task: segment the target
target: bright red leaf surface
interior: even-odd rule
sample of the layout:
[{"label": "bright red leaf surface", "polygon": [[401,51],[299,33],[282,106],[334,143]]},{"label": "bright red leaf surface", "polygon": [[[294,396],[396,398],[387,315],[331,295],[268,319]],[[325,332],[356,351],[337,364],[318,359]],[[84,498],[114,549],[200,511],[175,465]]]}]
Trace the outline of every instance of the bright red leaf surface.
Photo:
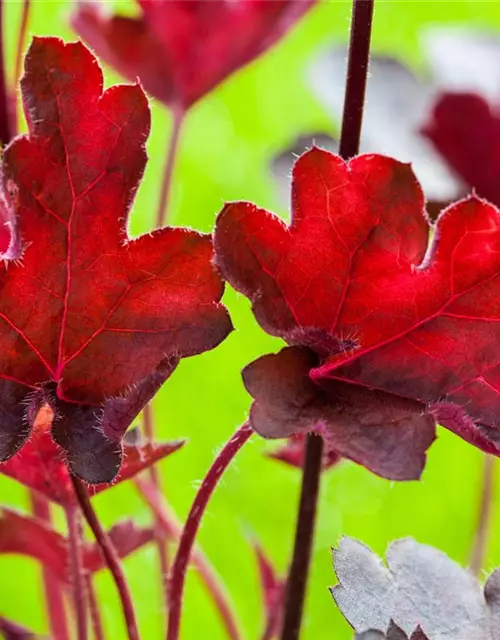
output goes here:
[{"label": "bright red leaf surface", "polygon": [[[423,194],[410,166],[378,155],[362,155],[347,163],[331,153],[315,148],[298,159],[293,172],[291,225],[250,203],[227,204],[217,222],[215,240],[218,263],[229,282],[252,300],[254,313],[265,331],[308,349],[284,350],[276,356],[266,356],[248,367],[244,375],[247,388],[256,400],[252,409],[252,425],[267,437],[282,437],[312,430],[327,433],[332,448],[385,476],[394,478],[390,442],[401,432],[401,446],[407,445],[406,461],[415,478],[430,444],[433,418],[488,452],[499,454],[500,376],[500,323],[500,211],[475,196],[452,205],[439,216],[429,248],[429,224],[425,214]],[[372,436],[382,450],[377,454],[367,442]]]},{"label": "bright red leaf surface", "polygon": [[166,104],[186,109],[236,70],[251,61],[272,45],[313,5],[315,0],[212,0],[208,2],[201,0],[138,0],[141,10],[141,17],[106,16],[97,3],[82,3],[73,17],[73,26],[85,41],[105,60],[133,82],[138,76],[145,89],[152,95]]},{"label": "bright red leaf surface", "polygon": [[[64,450],[54,441],[50,433],[53,416],[52,410],[46,405],[39,412],[29,440],[19,454],[0,465],[0,472],[18,481],[64,507],[69,508],[76,505],[77,501],[72,484]],[[156,444],[133,444],[126,441],[123,445],[123,463],[119,472],[112,484],[100,484],[89,486],[89,491],[92,496],[133,477],[182,447],[185,442],[181,441]]]},{"label": "bright red leaf surface", "polygon": [[23,444],[40,405],[48,401],[56,415],[51,433],[66,452],[71,471],[91,483],[108,482],[117,474],[121,459],[120,440],[127,427],[176,366],[179,357],[197,354],[218,345],[231,329],[230,319],[220,301],[224,286],[212,263],[211,237],[181,228],[163,228],[133,240],[127,236],[127,216],[146,163],[145,144],[151,123],[147,101],[140,86],[114,86],[103,93],[102,73],[95,59],[81,43],[66,44],[55,38],[36,38],[28,51],[21,85],[29,135],[15,140],[3,153],[6,184],[15,186],[20,235],[24,243],[22,260],[3,265],[0,280],[0,382],[1,412],[0,459],[7,459]]},{"label": "bright red leaf surface", "polygon": [[[286,444],[279,447],[266,455],[271,458],[279,461],[296,468],[302,468],[305,450],[306,435],[302,433],[292,435],[287,441]],[[337,465],[341,460],[341,456],[336,451],[332,450],[326,449],[324,453],[322,467],[325,470]]]},{"label": "bright red leaf surface", "polygon": [[474,188],[478,195],[487,199],[497,206],[500,206],[500,113],[479,95],[463,93],[448,93],[442,95],[437,102],[430,120],[423,129],[423,133],[429,138],[450,166],[466,184]]},{"label": "bright red leaf surface", "polygon": [[[68,572],[69,563],[68,552],[68,542],[66,538],[53,530],[45,523],[30,516],[25,516],[5,508],[0,515],[0,553],[7,553],[25,555],[37,560],[52,571],[63,582],[70,582],[71,578]],[[117,524],[111,528],[108,534],[119,556],[123,559],[154,539],[154,529],[137,527],[130,519]],[[96,572],[106,566],[97,543],[86,542],[83,547],[83,558],[84,568],[91,573]]]}]

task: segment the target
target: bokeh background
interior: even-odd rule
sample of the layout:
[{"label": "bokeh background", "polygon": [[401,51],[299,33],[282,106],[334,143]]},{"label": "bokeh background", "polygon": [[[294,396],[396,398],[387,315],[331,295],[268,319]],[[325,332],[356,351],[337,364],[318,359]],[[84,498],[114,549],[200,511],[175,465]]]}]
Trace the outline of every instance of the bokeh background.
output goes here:
[{"label": "bokeh background", "polygon": [[[279,185],[273,172],[274,160],[300,136],[314,131],[336,136],[339,120],[311,90],[310,67],[325,48],[347,46],[351,2],[322,0],[276,47],[236,74],[193,108],[185,125],[175,175],[170,214],[171,222],[209,232],[224,201],[247,198],[288,218],[289,212],[283,197],[283,180]],[[350,639],[353,634],[329,597],[328,586],[334,583],[330,550],[343,533],[360,539],[381,554],[392,539],[409,535],[440,548],[466,565],[474,537],[480,499],[483,455],[444,430],[440,430],[421,481],[394,485],[347,461],[323,475],[314,558],[303,631],[304,640]],[[180,518],[186,515],[198,485],[218,449],[246,418],[250,400],[241,383],[240,369],[261,354],[278,349],[281,342],[266,335],[255,323],[247,300],[228,289],[225,296],[236,330],[216,351],[184,361],[156,398],[153,407],[160,439],[189,438],[188,446],[161,464],[164,493]],[[248,540],[256,537],[279,570],[284,573],[291,551],[301,473],[262,455],[275,446],[254,436],[226,474],[205,516],[198,541],[226,583],[248,639],[257,639],[262,630],[263,616],[257,566]],[[484,30],[490,39],[500,38],[500,2],[443,2],[376,0],[372,52],[397,58],[425,83],[431,78],[432,63],[422,35],[430,27]],[[47,631],[38,565],[24,558],[0,555],[0,614],[27,624],[40,634]],[[153,227],[161,176],[171,125],[170,113],[162,106],[152,102],[153,126],[148,144],[149,164],[132,212],[131,234],[145,233]],[[150,640],[162,637],[161,601],[155,548],[151,544],[126,560],[125,566],[137,606],[143,638]],[[193,570],[189,572],[183,619],[182,640],[225,638],[216,611]],[[28,35],[56,35],[68,40],[77,38],[67,23],[73,4],[69,1],[33,0]],[[106,526],[131,513],[142,524],[150,523],[150,513],[131,485],[123,484],[96,498],[95,505]],[[116,640],[126,638],[114,586],[104,573],[96,578],[108,636]],[[21,3],[13,0],[5,3],[7,68],[12,71]],[[27,492],[13,481],[0,476],[0,503],[23,510],[28,510]],[[500,536],[491,535],[484,570],[500,565]],[[106,2],[106,6],[130,14],[136,10],[132,2]],[[499,61],[491,59],[492,82],[500,84]],[[107,84],[123,81],[104,66]],[[384,121],[379,135],[393,137],[395,132]],[[492,530],[500,528],[500,509],[496,508]],[[457,53],[456,73],[466,72]],[[63,517],[55,511],[58,525],[64,529]],[[343,88],[336,83],[341,103]]]}]

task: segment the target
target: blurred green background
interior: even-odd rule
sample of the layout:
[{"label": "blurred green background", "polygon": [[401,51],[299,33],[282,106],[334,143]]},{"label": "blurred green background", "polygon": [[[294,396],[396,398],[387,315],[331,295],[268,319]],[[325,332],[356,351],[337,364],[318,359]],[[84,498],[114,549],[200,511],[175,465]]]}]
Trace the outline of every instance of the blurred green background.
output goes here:
[{"label": "blurred green background", "polygon": [[[280,204],[269,167],[272,157],[305,131],[332,130],[332,119],[311,96],[304,80],[306,69],[315,55],[330,43],[347,43],[351,2],[320,2],[282,42],[254,63],[237,73],[192,110],[185,125],[175,177],[171,208],[171,222],[209,232],[224,200],[249,199],[286,217],[288,213]],[[481,486],[482,454],[442,429],[437,442],[433,445],[422,481],[397,485],[378,478],[362,468],[347,462],[323,476],[313,569],[309,589],[303,635],[304,640],[351,639],[352,632],[335,607],[326,588],[335,582],[329,551],[343,533],[357,537],[381,554],[393,538],[411,535],[420,541],[434,545],[466,564],[473,538]],[[252,318],[247,300],[228,289],[225,298],[237,330],[215,351],[184,361],[153,403],[159,438],[189,437],[189,445],[161,465],[165,494],[180,518],[186,515],[198,485],[218,449],[245,419],[250,402],[239,377],[241,368],[259,355],[280,348],[280,342],[265,335]],[[248,640],[260,638],[263,619],[256,563],[248,542],[253,534],[283,573],[291,552],[300,477],[298,472],[261,455],[273,446],[254,436],[225,476],[205,516],[198,540],[228,587]],[[500,4],[496,2],[424,2],[376,0],[373,51],[397,56],[412,68],[425,74],[427,65],[419,41],[419,30],[431,24],[463,24],[500,30]],[[23,558],[4,556],[0,558],[0,614],[26,624],[38,632],[47,631],[38,565]],[[153,225],[165,152],[171,128],[168,110],[153,102],[153,127],[148,146],[150,161],[134,207],[130,232],[137,234],[148,231]],[[125,562],[136,603],[144,639],[162,638],[161,600],[154,548],[150,544]],[[225,637],[212,604],[194,573],[190,570],[184,609],[182,640]],[[121,485],[94,499],[103,522],[109,525],[131,513],[142,524],[150,522],[150,513],[131,486]],[[28,34],[76,39],[67,22],[73,3],[33,0]],[[99,575],[97,582],[109,639],[119,640],[125,636],[114,587],[107,575]],[[6,55],[12,70],[21,2],[6,2]],[[0,502],[24,510],[28,505],[24,488],[0,476]],[[500,564],[500,537],[492,535],[485,570]],[[107,84],[122,80],[105,67]],[[121,1],[119,9],[130,13],[134,5]],[[494,530],[500,523],[500,509],[496,511]]]}]

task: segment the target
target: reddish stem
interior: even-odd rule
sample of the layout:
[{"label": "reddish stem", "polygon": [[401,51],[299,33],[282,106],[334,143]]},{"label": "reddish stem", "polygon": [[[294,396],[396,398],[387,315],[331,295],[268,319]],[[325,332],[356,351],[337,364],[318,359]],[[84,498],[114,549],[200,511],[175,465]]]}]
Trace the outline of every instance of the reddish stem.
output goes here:
[{"label": "reddish stem", "polygon": [[[42,577],[49,621],[52,640],[69,640],[69,634],[65,611],[65,605],[62,586],[57,578],[49,568],[42,566]],[[49,504],[45,497],[31,490],[29,494],[33,514],[38,519],[50,525],[51,519]]]},{"label": "reddish stem", "polygon": [[[216,606],[228,636],[232,640],[241,640],[241,635],[236,617],[229,602],[225,588],[221,583],[219,577],[207,558],[199,548],[194,547],[191,556],[191,561],[204,583]],[[182,527],[156,487],[150,482],[144,482],[141,478],[136,478],[135,483],[139,491],[156,517],[157,522],[165,538],[176,542],[180,539],[182,532]]]},{"label": "reddish stem", "polygon": [[[311,434],[307,437],[302,485],[293,556],[287,583],[283,626],[281,640],[298,640],[302,622],[303,608],[311,559],[321,471],[323,443],[320,437]],[[353,0],[347,77],[339,152],[344,159],[348,159],[357,154],[359,150],[368,70],[374,0]]]},{"label": "reddish stem", "polygon": [[70,575],[73,593],[74,609],[76,616],[77,640],[87,640],[88,635],[87,630],[87,604],[86,581],[86,574],[83,564],[82,539],[82,532],[79,511],[72,507],[66,508],[66,517],[68,529],[69,549],[69,561]]},{"label": "reddish stem", "polygon": [[179,146],[180,135],[185,115],[185,110],[175,106],[172,110],[173,119],[171,136],[169,141],[164,170],[159,202],[156,219],[156,227],[163,227],[167,222],[168,215],[167,215],[169,200],[176,157]]},{"label": "reddish stem", "polygon": [[13,135],[11,127],[10,119],[9,96],[7,88],[7,83],[5,71],[4,48],[4,8],[3,0],[0,0],[0,145],[4,146],[9,143]]},{"label": "reddish stem", "polygon": [[303,609],[313,545],[315,523],[319,491],[322,459],[323,455],[323,440],[321,436],[310,433],[307,437],[303,469],[302,485],[296,530],[293,556],[286,587],[283,627],[281,636],[282,640],[298,640],[302,621]]},{"label": "reddish stem", "polygon": [[494,498],[494,473],[495,459],[488,454],[484,454],[483,477],[482,481],[480,503],[476,531],[469,562],[470,570],[474,575],[478,576],[483,566],[489,540],[490,528],[492,521]]},{"label": "reddish stem", "polygon": [[10,119],[12,131],[17,131],[17,84],[19,81],[21,74],[22,61],[24,49],[24,44],[26,37],[28,21],[31,3],[31,0],[24,0],[16,50],[16,56],[14,70],[14,89],[13,89],[10,101]]},{"label": "reddish stem", "polygon": [[109,537],[102,527],[92,506],[89,497],[87,489],[83,482],[74,476],[71,476],[73,486],[79,503],[84,516],[95,537],[97,543],[100,547],[107,565],[112,575],[116,585],[120,599],[126,624],[128,640],[139,640],[139,634],[132,600],[126,579],[122,569],[119,557],[116,550]]},{"label": "reddish stem", "polygon": [[88,597],[90,615],[94,640],[104,640],[104,635],[101,615],[99,605],[98,598],[97,598],[91,575],[87,574],[86,577],[86,585]]},{"label": "reddish stem", "polygon": [[[156,521],[155,541],[158,555],[159,563],[161,584],[165,610],[165,616],[169,606],[167,578],[168,574],[168,560],[166,544],[161,533],[159,523]],[[144,409],[143,415],[144,417],[144,426],[145,436],[148,443],[154,442],[154,422],[151,405],[149,402]],[[156,465],[152,465],[149,470],[149,475],[152,483],[158,490],[161,484],[158,469]]]},{"label": "reddish stem", "polygon": [[169,581],[170,604],[167,636],[167,640],[179,640],[182,601],[186,572],[197,532],[204,512],[211,496],[225,470],[241,448],[248,440],[253,432],[250,424],[244,423],[226,444],[216,458],[205,477],[196,495],[182,532],[178,549],[173,564]]}]

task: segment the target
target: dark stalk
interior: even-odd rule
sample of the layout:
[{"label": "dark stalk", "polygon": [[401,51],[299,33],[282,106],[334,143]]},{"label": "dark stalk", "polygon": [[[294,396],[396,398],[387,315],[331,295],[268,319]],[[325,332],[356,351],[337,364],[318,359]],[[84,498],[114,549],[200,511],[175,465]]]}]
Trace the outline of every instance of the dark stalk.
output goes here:
[{"label": "dark stalk", "polygon": [[254,431],[249,424],[245,422],[225,445],[216,458],[206,475],[196,495],[183,529],[175,558],[172,567],[169,582],[169,599],[170,603],[167,636],[167,640],[179,640],[183,592],[184,588],[187,567],[189,563],[195,539],[203,516],[211,496],[224,472],[240,449],[248,440]]},{"label": "dark stalk", "polygon": [[102,527],[92,506],[89,497],[87,489],[83,482],[74,476],[71,476],[73,486],[82,512],[103,554],[103,556],[115,582],[120,599],[127,629],[127,636],[129,640],[139,640],[139,634],[132,600],[125,576],[122,569],[119,557],[116,550],[109,537]]},{"label": "dark stalk", "polygon": [[88,635],[87,628],[87,603],[86,580],[86,573],[83,564],[82,535],[80,516],[80,511],[72,507],[66,508],[66,517],[68,529],[69,551],[69,565],[71,582],[73,593],[74,610],[76,615],[76,622],[77,640],[87,640]]},{"label": "dark stalk", "polygon": [[101,614],[98,600],[91,575],[87,574],[86,577],[86,584],[88,597],[91,622],[93,635],[93,640],[104,640],[104,634]]},{"label": "dark stalk", "polygon": [[[306,441],[303,475],[292,562],[286,586],[284,616],[281,640],[299,640],[305,597],[313,544],[322,463],[323,443],[320,436],[309,434]],[[346,86],[339,153],[345,161],[356,155],[359,151],[368,68],[374,0],[353,0]]]},{"label": "dark stalk", "polygon": [[10,119],[9,94],[7,87],[7,82],[5,70],[4,48],[5,44],[4,39],[4,11],[5,7],[3,1],[4,0],[0,0],[0,145],[3,147],[10,142],[13,133],[11,129]]}]

